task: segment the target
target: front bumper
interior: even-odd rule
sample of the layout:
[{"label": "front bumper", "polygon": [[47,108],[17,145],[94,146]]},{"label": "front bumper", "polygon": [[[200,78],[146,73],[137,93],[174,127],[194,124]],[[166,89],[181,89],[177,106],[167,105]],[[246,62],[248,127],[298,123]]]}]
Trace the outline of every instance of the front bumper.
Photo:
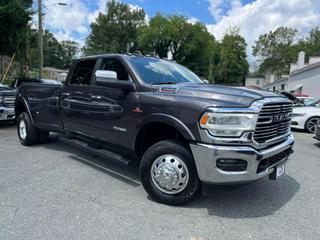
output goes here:
[{"label": "front bumper", "polygon": [[0,107],[0,121],[12,120],[16,119],[15,118],[14,108],[8,108],[1,106]]},{"label": "front bumper", "polygon": [[[259,164],[262,160],[281,155],[282,152],[287,151],[291,151],[293,149],[294,139],[292,134],[287,137],[285,141],[275,146],[265,149],[259,150],[246,146],[224,146],[196,143],[191,143],[190,145],[193,155],[200,180],[207,183],[221,184],[249,182],[262,178],[272,173],[274,169],[274,166],[280,163],[285,162],[289,159],[289,155],[271,164],[263,171],[258,171]],[[235,159],[247,161],[247,166],[245,171],[224,171],[218,168],[216,164],[218,159]]]},{"label": "front bumper", "polygon": [[305,128],[305,124],[306,120],[304,116],[300,117],[293,117],[291,123],[290,127],[293,129],[299,129],[303,130]]}]

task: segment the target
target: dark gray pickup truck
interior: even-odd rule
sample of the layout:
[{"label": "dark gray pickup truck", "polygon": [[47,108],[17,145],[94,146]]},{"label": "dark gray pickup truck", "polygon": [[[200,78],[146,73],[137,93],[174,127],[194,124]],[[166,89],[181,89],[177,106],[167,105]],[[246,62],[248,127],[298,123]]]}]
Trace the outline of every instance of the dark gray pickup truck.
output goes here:
[{"label": "dark gray pickup truck", "polygon": [[286,163],[292,151],[294,140],[290,130],[292,103],[284,96],[265,91],[257,91],[241,88],[210,85],[205,83],[189,70],[174,62],[157,58],[129,55],[106,54],[78,59],[71,68],[64,86],[33,84],[22,86],[19,90],[15,104],[15,112],[18,117],[17,128],[20,142],[25,146],[44,142],[48,139],[49,132],[58,132],[65,136],[61,140],[108,159],[127,164],[135,162],[139,164],[141,181],[145,189],[153,199],[166,204],[177,205],[187,202],[199,192],[201,182],[216,184],[236,184],[255,181],[266,176],[275,179],[284,173]]}]

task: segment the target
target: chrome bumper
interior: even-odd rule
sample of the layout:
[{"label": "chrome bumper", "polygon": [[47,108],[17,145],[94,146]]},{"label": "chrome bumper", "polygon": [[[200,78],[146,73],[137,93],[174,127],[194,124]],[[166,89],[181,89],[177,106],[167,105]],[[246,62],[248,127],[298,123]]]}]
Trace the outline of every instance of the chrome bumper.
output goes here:
[{"label": "chrome bumper", "polygon": [[14,108],[5,108],[7,107],[0,106],[0,121],[8,120],[12,120],[15,119]]},{"label": "chrome bumper", "polygon": [[[284,142],[270,148],[259,150],[246,146],[225,146],[213,145],[198,143],[191,143],[190,145],[193,155],[200,180],[207,183],[224,184],[233,183],[250,182],[264,177],[272,173],[275,165],[281,162],[285,162],[290,158],[288,157],[282,159],[275,164],[270,165],[265,171],[257,173],[259,162],[264,159],[269,158],[286,150],[293,148],[294,140],[293,136],[291,133]],[[216,161],[221,158],[222,159],[238,159],[247,161],[247,167],[245,171],[238,172],[224,171],[216,167]]]}]

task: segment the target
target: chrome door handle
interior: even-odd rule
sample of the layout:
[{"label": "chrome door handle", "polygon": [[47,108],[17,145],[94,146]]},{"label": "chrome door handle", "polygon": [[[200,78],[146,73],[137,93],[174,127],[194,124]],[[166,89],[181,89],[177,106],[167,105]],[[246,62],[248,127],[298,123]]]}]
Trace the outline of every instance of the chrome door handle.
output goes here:
[{"label": "chrome door handle", "polygon": [[95,95],[91,95],[91,98],[97,100],[103,99],[102,98],[102,96]]},{"label": "chrome door handle", "polygon": [[70,96],[70,93],[66,92],[67,93],[62,93],[62,96],[66,96],[64,97]]}]

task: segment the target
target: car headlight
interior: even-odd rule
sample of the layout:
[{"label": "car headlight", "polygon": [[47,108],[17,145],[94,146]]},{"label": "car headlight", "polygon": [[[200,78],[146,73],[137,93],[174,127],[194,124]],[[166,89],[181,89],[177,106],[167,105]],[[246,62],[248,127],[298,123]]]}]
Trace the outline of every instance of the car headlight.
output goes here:
[{"label": "car headlight", "polygon": [[207,112],[200,118],[200,127],[205,129],[209,131],[213,136],[226,137],[239,137],[246,131],[254,131],[256,125],[258,114],[250,113],[219,113]]}]

